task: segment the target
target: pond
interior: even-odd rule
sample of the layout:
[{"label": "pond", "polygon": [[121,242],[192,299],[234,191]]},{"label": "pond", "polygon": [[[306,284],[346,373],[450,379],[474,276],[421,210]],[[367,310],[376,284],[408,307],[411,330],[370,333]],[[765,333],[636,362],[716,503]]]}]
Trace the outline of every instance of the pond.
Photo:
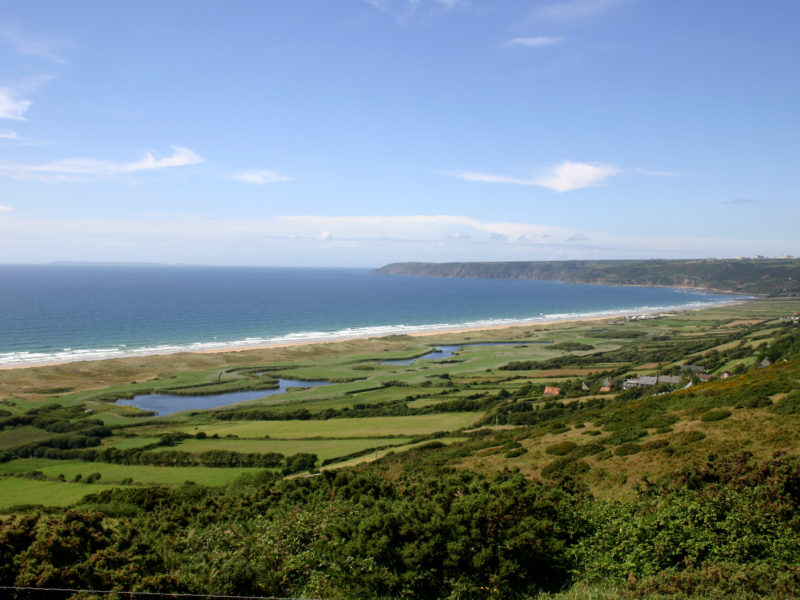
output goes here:
[{"label": "pond", "polygon": [[156,394],[138,395],[130,399],[118,399],[115,404],[125,406],[134,406],[142,410],[154,412],[156,416],[164,416],[178,412],[189,410],[206,410],[241,402],[263,398],[278,394],[285,393],[288,388],[303,388],[330,385],[329,381],[307,381],[288,379],[278,379],[279,387],[270,389],[232,392],[216,394],[191,396],[171,394]]},{"label": "pond", "polygon": [[387,365],[409,365],[413,363],[417,360],[424,360],[443,359],[451,357],[459,350],[467,346],[491,346],[514,345],[514,346],[527,345],[532,343],[537,344],[545,344],[548,342],[488,342],[484,343],[469,343],[457,345],[445,345],[435,346],[433,351],[422,356],[410,359],[390,360],[382,361],[378,364]]}]

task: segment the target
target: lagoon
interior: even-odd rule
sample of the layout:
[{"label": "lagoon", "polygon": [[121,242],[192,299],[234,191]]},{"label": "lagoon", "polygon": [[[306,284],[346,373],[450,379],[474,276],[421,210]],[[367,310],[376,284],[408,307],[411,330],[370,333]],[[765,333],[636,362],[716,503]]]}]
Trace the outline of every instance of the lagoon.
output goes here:
[{"label": "lagoon", "polygon": [[118,399],[115,404],[125,406],[134,406],[142,410],[153,412],[157,416],[164,416],[179,412],[190,410],[207,410],[241,402],[259,399],[286,392],[288,388],[304,388],[331,385],[329,381],[307,381],[287,379],[278,379],[279,387],[270,389],[242,391],[205,395],[149,394],[135,396],[131,399]]}]

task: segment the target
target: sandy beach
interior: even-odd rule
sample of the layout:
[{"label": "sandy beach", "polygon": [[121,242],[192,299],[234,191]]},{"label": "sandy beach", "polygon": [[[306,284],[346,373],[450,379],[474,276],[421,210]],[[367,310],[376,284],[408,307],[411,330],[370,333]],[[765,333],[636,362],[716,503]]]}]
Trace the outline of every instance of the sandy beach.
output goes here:
[{"label": "sandy beach", "polygon": [[[458,326],[378,335],[359,335],[290,341],[277,341],[273,343],[259,343],[252,345],[223,345],[219,348],[192,350],[184,349],[162,352],[158,351],[122,354],[118,356],[91,358],[78,358],[69,360],[36,362],[13,365],[0,365],[0,371],[59,366],[68,364],[91,363],[106,361],[130,361],[138,359],[174,356],[180,354],[203,356],[226,355],[239,356],[243,353],[327,345],[345,344],[360,341],[372,341],[399,335],[422,339],[471,334],[482,332],[494,332],[518,328],[543,327],[556,324],[588,322],[613,321],[635,318],[650,314],[676,314],[682,312],[704,310],[721,306],[728,306],[747,302],[750,298],[741,300],[723,302],[710,306],[676,309],[658,313],[649,313],[644,311],[623,313],[610,315],[576,316],[543,320],[529,320],[471,327]],[[443,343],[432,338],[431,343]]]}]

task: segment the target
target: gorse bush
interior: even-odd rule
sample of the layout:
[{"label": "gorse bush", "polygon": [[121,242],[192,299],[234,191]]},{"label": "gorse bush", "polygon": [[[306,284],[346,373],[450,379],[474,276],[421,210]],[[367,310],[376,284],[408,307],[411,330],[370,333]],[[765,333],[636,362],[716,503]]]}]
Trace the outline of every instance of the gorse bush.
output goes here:
[{"label": "gorse bush", "polygon": [[705,594],[722,598],[733,592],[783,596],[799,588],[800,572],[791,567],[800,561],[800,526],[796,517],[800,504],[800,460],[780,456],[759,465],[748,454],[716,460],[694,469],[688,469],[672,477],[664,485],[649,485],[636,500],[598,503],[588,511],[591,532],[572,549],[573,556],[590,579],[600,580],[639,581],[640,589]]}]

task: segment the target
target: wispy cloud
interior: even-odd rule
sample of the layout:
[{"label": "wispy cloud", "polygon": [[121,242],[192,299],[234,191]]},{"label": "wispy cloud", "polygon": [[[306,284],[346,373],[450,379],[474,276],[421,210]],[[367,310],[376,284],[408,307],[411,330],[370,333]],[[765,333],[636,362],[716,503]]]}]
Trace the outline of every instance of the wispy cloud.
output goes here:
[{"label": "wispy cloud", "polygon": [[537,36],[533,37],[522,37],[514,38],[505,43],[506,45],[536,48],[540,48],[555,45],[564,42],[566,38],[561,37],[541,36]]},{"label": "wispy cloud", "polygon": [[751,204],[757,202],[757,200],[752,198],[736,198],[723,201],[723,204],[736,204],[734,205]]},{"label": "wispy cloud", "polygon": [[57,182],[86,182],[149,171],[192,165],[202,163],[204,159],[188,148],[174,146],[172,155],[160,158],[149,152],[137,161],[123,163],[87,158],[77,158],[63,159],[43,164],[34,165],[0,161],[0,176],[21,180],[37,180],[50,183]]},{"label": "wispy cloud", "polygon": [[414,23],[425,24],[431,19],[450,12],[465,0],[363,0],[368,4],[390,15],[394,16],[399,24],[406,25]]},{"label": "wispy cloud", "polygon": [[32,103],[30,100],[18,99],[16,93],[12,90],[8,88],[0,88],[0,119],[7,119],[25,121],[24,115]]},{"label": "wispy cloud", "polygon": [[363,0],[368,4],[376,8],[383,10],[394,8],[406,11],[414,11],[425,8],[437,8],[446,10],[450,10],[456,7],[463,0]]},{"label": "wispy cloud", "polygon": [[12,28],[5,28],[0,33],[0,40],[10,44],[18,53],[45,59],[55,63],[62,64],[67,63],[58,52],[58,48],[63,45],[60,41],[48,38],[41,38],[35,39],[32,37],[24,35]]},{"label": "wispy cloud", "polygon": [[569,191],[598,185],[610,177],[619,173],[619,169],[611,165],[593,164],[565,161],[553,169],[551,173],[539,180],[539,185],[558,192]]},{"label": "wispy cloud", "polygon": [[0,130],[0,141],[11,142],[17,145],[26,146],[34,146],[47,145],[48,142],[37,139],[19,135],[16,131],[10,130]]},{"label": "wispy cloud", "polygon": [[352,265],[375,266],[400,260],[535,260],[576,258],[675,257],[800,254],[798,240],[673,237],[633,232],[584,231],[539,223],[488,221],[457,215],[333,216],[317,215],[282,216],[269,218],[186,215],[153,215],[113,219],[91,218],[34,218],[7,211],[0,219],[0,238],[6,260],[45,262],[49,260],[91,260],[101,250],[108,260],[152,260],[162,262],[189,262],[211,264],[264,264],[265,258],[272,264],[297,265]]},{"label": "wispy cloud", "polygon": [[617,174],[621,171],[615,166],[611,165],[565,161],[537,177],[523,178],[487,173],[464,171],[445,172],[447,174],[471,182],[512,184],[543,187],[558,192],[565,192],[598,185],[610,177]]},{"label": "wispy cloud", "polygon": [[293,181],[292,177],[268,170],[249,170],[236,173],[230,177],[231,179],[245,183],[263,185],[273,183]]},{"label": "wispy cloud", "polygon": [[13,212],[13,208],[9,206],[5,205],[0,205],[0,214],[5,214]]},{"label": "wispy cloud", "polygon": [[544,6],[537,10],[537,15],[542,16],[560,19],[578,19],[588,17],[613,9],[622,4],[631,2],[633,0],[565,0]]}]

